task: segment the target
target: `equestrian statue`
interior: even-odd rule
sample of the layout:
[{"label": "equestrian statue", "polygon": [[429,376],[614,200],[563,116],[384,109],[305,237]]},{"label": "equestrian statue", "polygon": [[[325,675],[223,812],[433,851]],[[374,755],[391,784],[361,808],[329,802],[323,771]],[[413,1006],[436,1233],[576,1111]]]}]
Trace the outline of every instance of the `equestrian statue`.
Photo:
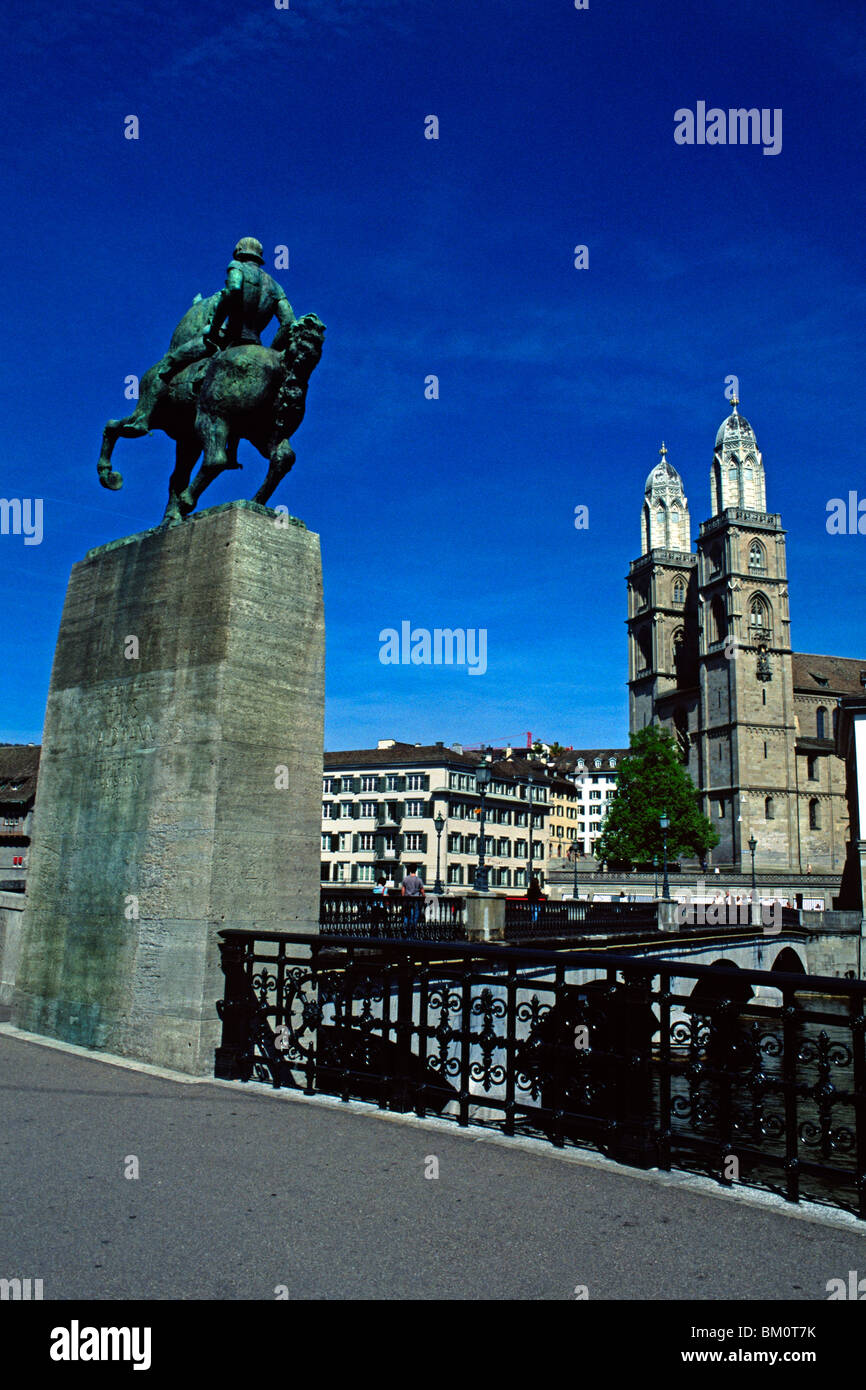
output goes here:
[{"label": "equestrian statue", "polygon": [[[142,377],[136,411],[123,419],[106,422],[97,472],[102,485],[112,490],[122,487],[122,475],[111,467],[111,458],[117,438],[137,438],[159,428],[177,443],[164,522],[178,521],[193,511],[203,491],[225,469],[240,469],[236,450],[241,439],[249,440],[268,462],[267,473],[253,500],[265,504],[297,458],[289,440],[304,418],[308,381],[321,356],[326,325],[313,313],[296,320],[284,291],[264,269],[262,244],[246,236],[237,243],[223,289],[208,298],[197,297],[176,328],[165,356]],[[279,325],[271,346],[263,346],[260,335],[274,317]],[[204,454],[194,478],[192,470]]]}]

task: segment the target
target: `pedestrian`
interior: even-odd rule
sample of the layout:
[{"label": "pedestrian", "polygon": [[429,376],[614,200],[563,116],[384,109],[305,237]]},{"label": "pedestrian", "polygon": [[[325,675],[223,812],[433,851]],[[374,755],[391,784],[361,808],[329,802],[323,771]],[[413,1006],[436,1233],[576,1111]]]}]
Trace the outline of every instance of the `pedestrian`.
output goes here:
[{"label": "pedestrian", "polygon": [[381,873],[373,887],[373,920],[381,923],[385,917],[385,901],[387,888],[386,877]]},{"label": "pedestrian", "polygon": [[539,882],[536,876],[532,876],[527,893],[527,899],[531,906],[530,909],[531,920],[535,923],[538,919],[540,914],[540,904],[543,900],[543,896]]},{"label": "pedestrian", "polygon": [[410,900],[405,905],[407,912],[407,920],[410,925],[416,925],[420,918],[421,910],[425,895],[424,884],[417,872],[417,866],[409,866],[408,871],[402,882],[401,889],[401,895]]}]

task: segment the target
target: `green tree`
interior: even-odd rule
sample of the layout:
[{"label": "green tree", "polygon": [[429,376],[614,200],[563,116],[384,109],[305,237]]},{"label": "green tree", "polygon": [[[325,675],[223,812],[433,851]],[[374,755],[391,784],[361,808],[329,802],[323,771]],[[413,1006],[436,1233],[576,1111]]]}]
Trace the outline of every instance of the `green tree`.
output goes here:
[{"label": "green tree", "polygon": [[719,836],[700,809],[697,791],[681,762],[676,743],[668,731],[656,725],[650,725],[630,737],[631,753],[621,763],[616,792],[594,851],[596,858],[615,864],[647,863],[656,855],[662,860],[664,837],[658,820],[665,811],[670,819],[668,834],[668,857],[673,860],[682,854],[694,855],[702,859],[707,851],[719,842]]}]

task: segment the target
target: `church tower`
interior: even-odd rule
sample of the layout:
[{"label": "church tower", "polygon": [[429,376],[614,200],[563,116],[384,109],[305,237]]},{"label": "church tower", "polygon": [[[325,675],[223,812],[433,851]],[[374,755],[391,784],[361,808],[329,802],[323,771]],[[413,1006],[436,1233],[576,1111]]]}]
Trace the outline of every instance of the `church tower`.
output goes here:
[{"label": "church tower", "polygon": [[749,836],[757,840],[756,869],[785,869],[794,862],[797,831],[795,728],[785,538],[779,515],[767,513],[764,465],[752,427],[739,410],[734,396],[731,413],[717,432],[711,470],[712,517],[701,525],[697,541],[699,722],[695,732],[699,785],[704,809],[721,838],[712,862],[746,872],[750,868]]},{"label": "church tower", "polygon": [[[691,551],[690,517],[681,477],[668,460],[666,446],[662,442],[659,461],[647,477],[641,516],[641,557],[632,563],[628,577],[628,603],[630,728],[634,733],[656,719],[671,720],[685,762],[690,758],[688,706],[695,704],[697,687],[697,591],[695,581],[697,558]],[[691,701],[686,691],[694,692]]]}]

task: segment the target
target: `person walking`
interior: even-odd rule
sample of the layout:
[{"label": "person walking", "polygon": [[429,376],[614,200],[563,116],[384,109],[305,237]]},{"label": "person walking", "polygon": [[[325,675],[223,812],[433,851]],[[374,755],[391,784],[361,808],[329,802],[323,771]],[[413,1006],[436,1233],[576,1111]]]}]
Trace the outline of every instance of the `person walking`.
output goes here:
[{"label": "person walking", "polygon": [[419,876],[415,866],[410,866],[401,886],[401,895],[410,901],[405,904],[406,910],[406,918],[408,925],[415,926],[419,922],[425,895],[424,883]]}]

